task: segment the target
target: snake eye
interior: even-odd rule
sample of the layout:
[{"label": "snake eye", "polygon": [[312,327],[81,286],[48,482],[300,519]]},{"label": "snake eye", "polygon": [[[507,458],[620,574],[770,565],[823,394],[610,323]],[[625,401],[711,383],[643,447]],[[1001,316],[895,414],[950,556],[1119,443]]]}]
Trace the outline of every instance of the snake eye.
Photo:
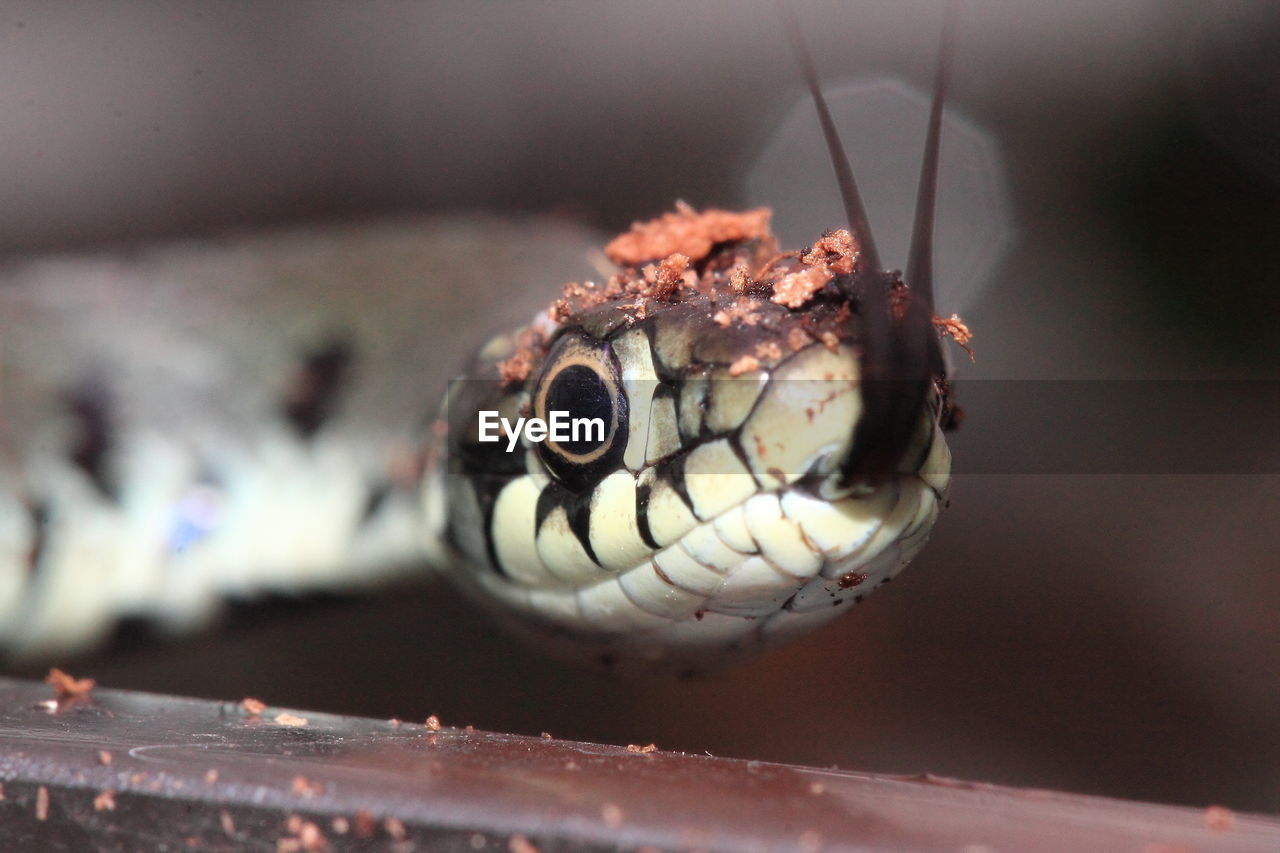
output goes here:
[{"label": "snake eye", "polygon": [[567,335],[557,342],[544,362],[545,367],[537,382],[534,399],[534,415],[548,424],[549,431],[546,439],[536,445],[539,458],[554,477],[572,491],[584,491],[620,464],[627,439],[627,402],[622,390],[616,360],[609,345],[581,335]]}]

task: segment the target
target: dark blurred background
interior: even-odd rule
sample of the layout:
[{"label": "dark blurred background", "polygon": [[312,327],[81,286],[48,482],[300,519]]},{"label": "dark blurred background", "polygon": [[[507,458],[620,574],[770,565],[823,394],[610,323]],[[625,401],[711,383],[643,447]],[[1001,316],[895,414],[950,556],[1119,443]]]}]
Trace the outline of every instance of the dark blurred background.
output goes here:
[{"label": "dark blurred background", "polygon": [[[1000,407],[997,396],[970,415],[953,444],[960,473],[929,548],[898,581],[816,636],[719,676],[693,682],[618,681],[549,661],[507,639],[448,592],[434,587],[387,597],[241,610],[221,631],[186,640],[128,646],[65,665],[110,685],[419,720],[431,712],[452,724],[882,772],[922,772],[1169,802],[1280,812],[1280,452],[1270,446],[1274,420],[1249,426],[1257,461],[1192,475],[1152,470],[1125,476],[1091,469],[1087,458],[1046,474],[965,472],[966,449],[998,445],[1020,413]],[[584,3],[5,3],[0,20],[0,253],[78,251],[308,223],[470,209],[552,212],[611,230],[684,199],[698,206],[739,204],[753,193],[747,179],[800,97],[794,67],[769,3]],[[997,245],[977,283],[960,281],[979,359],[960,373],[964,380],[1251,380],[1249,394],[1276,395],[1280,356],[1280,11],[1273,2],[971,2],[961,5],[951,104],[995,164],[990,195],[944,204],[939,227]],[[941,13],[936,2],[830,2],[796,2],[825,80],[897,78],[927,91]],[[1133,424],[1155,435],[1204,423],[1192,399],[1186,410]],[[1239,440],[1229,403],[1214,410],[1223,443]],[[1088,436],[1050,430],[1060,455]]]}]

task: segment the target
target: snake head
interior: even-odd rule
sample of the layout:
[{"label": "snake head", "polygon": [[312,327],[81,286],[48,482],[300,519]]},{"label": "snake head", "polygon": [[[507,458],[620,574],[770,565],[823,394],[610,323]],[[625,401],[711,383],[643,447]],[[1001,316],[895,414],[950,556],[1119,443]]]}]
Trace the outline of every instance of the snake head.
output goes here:
[{"label": "snake head", "polygon": [[[780,252],[768,227],[768,211],[695,211],[683,205],[658,219],[638,224],[605,247],[619,271],[603,283],[573,283],[529,328],[491,343],[480,355],[480,379],[454,383],[448,407],[447,529],[463,584],[514,615],[518,625],[579,657],[585,649],[595,660],[689,669],[823,622],[900,569],[924,540],[946,486],[950,460],[937,425],[946,403],[944,377],[930,373],[889,466],[860,468],[868,402],[864,384],[868,324],[864,306],[848,285],[860,275],[858,246],[847,231],[830,231],[802,251]],[[878,274],[889,318],[910,318],[911,292],[893,274]],[[486,441],[485,427],[504,421],[507,429]],[[537,421],[542,430],[510,428]]]}]

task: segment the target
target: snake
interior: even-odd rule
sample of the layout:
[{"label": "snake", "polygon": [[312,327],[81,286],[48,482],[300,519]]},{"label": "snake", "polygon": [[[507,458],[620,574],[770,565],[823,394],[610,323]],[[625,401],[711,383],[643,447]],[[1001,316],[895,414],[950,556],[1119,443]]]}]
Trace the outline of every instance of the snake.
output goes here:
[{"label": "snake", "polygon": [[[434,223],[364,239],[353,257],[350,233],[265,253],[252,240],[227,247],[159,251],[128,262],[57,259],[9,268],[0,297],[0,644],[12,655],[50,655],[99,643],[122,617],[141,617],[178,630],[207,623],[225,597],[369,585],[429,568],[449,578],[508,627],[557,654],[609,667],[694,671],[809,633],[889,581],[921,550],[947,497],[951,462],[943,432],[956,421],[940,333],[961,334],[933,317],[928,262],[931,219],[918,227],[907,275],[882,269],[834,130],[825,127],[849,213],[848,227],[830,230],[801,250],[780,250],[765,210],[674,209],[609,240],[601,277],[572,282],[529,321],[488,341],[448,387],[436,417],[422,417],[429,381],[407,393],[352,381],[359,368],[439,375],[399,345],[441,316],[475,317],[470,305],[498,303],[515,282],[493,282],[486,268],[538,270],[540,254],[576,254],[581,239],[509,222]],[[365,320],[373,286],[324,289],[338,266],[373,252],[404,298]],[[279,310],[221,311],[237,300],[236,283],[265,277],[275,282]],[[557,415],[589,426],[583,435],[508,429],[512,423],[554,423]],[[829,125],[811,64],[801,52],[812,96]],[[509,427],[497,440],[483,431],[486,416]],[[935,171],[939,83],[930,133]],[[141,310],[165,322],[136,323]]]}]

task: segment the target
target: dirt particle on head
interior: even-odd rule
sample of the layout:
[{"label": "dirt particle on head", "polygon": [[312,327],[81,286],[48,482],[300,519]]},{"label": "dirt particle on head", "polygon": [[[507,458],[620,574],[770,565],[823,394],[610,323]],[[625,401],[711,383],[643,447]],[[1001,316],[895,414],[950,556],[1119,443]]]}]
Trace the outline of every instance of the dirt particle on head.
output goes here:
[{"label": "dirt particle on head", "polygon": [[797,326],[790,328],[787,337],[787,346],[794,351],[798,351],[808,346],[813,339],[805,330]]},{"label": "dirt particle on head", "polygon": [[858,252],[848,231],[840,229],[826,233],[807,251],[800,256],[801,268],[787,271],[773,283],[773,301],[792,309],[800,308],[806,304],[831,281],[838,275],[852,274]]},{"label": "dirt particle on head", "polygon": [[867,580],[868,574],[860,572],[848,572],[840,577],[837,582],[837,586],[841,589],[847,589],[859,586]]},{"label": "dirt particle on head", "polygon": [[505,383],[512,384],[524,381],[530,374],[534,361],[532,353],[529,349],[522,347],[509,358],[499,362],[497,366],[500,379]]},{"label": "dirt particle on head", "polygon": [[781,359],[782,355],[782,350],[780,344],[776,341],[767,341],[757,345],[755,349],[755,353],[758,358],[768,361],[776,361]]},{"label": "dirt particle on head", "polygon": [[804,306],[812,297],[826,286],[831,277],[823,267],[808,267],[801,270],[784,275],[773,284],[773,301],[786,307],[794,309]]},{"label": "dirt particle on head", "polygon": [[274,722],[282,726],[297,727],[304,727],[308,725],[308,721],[306,718],[294,715],[287,712],[282,712],[274,718]]},{"label": "dirt particle on head", "polygon": [[645,745],[628,744],[625,748],[628,753],[649,754],[654,752],[658,749],[655,744],[652,743]]},{"label": "dirt particle on head", "polygon": [[430,731],[436,732],[441,730],[442,725],[439,719],[436,715],[431,715],[425,719],[424,724],[425,728]]},{"label": "dirt particle on head", "polygon": [[696,285],[696,277],[689,271],[690,257],[677,252],[666,257],[657,265],[646,265],[642,271],[643,279],[649,286],[648,292],[641,294],[659,302],[675,302],[681,287],[687,285],[692,286]]},{"label": "dirt particle on head", "polygon": [[971,361],[975,360],[974,352],[968,345],[973,337],[972,332],[958,315],[953,314],[948,318],[934,317],[932,322],[942,336],[949,337],[969,355]]},{"label": "dirt particle on head", "polygon": [[728,369],[729,376],[737,376],[759,369],[759,361],[755,356],[747,354],[740,357],[731,364]]},{"label": "dirt particle on head", "polygon": [[35,815],[37,820],[42,822],[47,820],[49,808],[49,793],[47,787],[42,785],[37,790],[35,805]]},{"label": "dirt particle on head", "polygon": [[859,252],[850,232],[846,229],[834,229],[823,234],[801,258],[803,262],[812,266],[826,265],[832,274],[849,275],[853,273]]},{"label": "dirt particle on head", "polygon": [[615,264],[634,267],[679,253],[694,261],[706,258],[716,244],[756,239],[771,238],[769,223],[771,213],[768,209],[760,208],[739,213],[715,209],[699,212],[685,203],[677,203],[676,210],[651,220],[633,223],[629,231],[616,237],[605,246],[605,253]]},{"label": "dirt particle on head", "polygon": [[266,704],[256,698],[246,697],[239,702],[239,706],[243,711],[251,716],[259,716],[266,710]]}]

